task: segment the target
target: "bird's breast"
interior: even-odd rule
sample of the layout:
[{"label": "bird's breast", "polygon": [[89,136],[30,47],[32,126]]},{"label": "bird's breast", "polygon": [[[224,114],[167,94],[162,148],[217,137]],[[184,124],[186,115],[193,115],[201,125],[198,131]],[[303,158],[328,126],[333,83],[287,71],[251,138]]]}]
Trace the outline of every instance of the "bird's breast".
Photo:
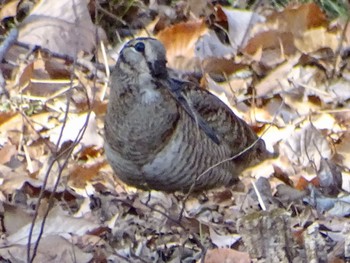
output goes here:
[{"label": "bird's breast", "polygon": [[140,92],[140,100],[141,104],[148,105],[155,104],[155,105],[162,99],[161,96],[160,92],[156,90],[152,89],[145,89]]},{"label": "bird's breast", "polygon": [[[127,111],[124,106],[123,113],[108,122],[106,133],[110,134],[107,138],[107,142],[110,137],[113,143],[112,147],[124,158],[132,161],[139,165],[146,163],[164,147],[170,139],[176,127],[179,115],[175,102],[165,100],[160,93],[154,90],[152,91],[148,90],[143,92],[137,101],[136,99],[134,103],[128,106]],[[118,111],[118,109],[113,109],[113,111]]]}]

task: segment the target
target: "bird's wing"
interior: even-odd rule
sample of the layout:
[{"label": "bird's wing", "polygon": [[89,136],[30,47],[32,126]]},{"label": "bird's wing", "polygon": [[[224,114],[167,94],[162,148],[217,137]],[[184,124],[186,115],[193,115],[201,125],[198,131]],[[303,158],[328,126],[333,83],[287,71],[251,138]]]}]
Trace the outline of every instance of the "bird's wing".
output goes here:
[{"label": "bird's wing", "polygon": [[254,141],[258,139],[257,135],[252,130],[249,125],[235,115],[229,107],[213,94],[206,90],[199,88],[195,84],[172,79],[169,86],[172,94],[186,111],[198,125],[207,135],[211,139],[218,144],[217,142],[228,144],[231,149],[240,150],[250,146]]},{"label": "bird's wing", "polygon": [[186,83],[175,79],[170,79],[168,84],[167,85],[170,89],[171,94],[180,105],[187,113],[206,134],[209,138],[219,145],[220,144],[220,140],[217,134],[212,127],[208,123],[201,115],[196,109],[193,105],[191,99],[186,94]]}]

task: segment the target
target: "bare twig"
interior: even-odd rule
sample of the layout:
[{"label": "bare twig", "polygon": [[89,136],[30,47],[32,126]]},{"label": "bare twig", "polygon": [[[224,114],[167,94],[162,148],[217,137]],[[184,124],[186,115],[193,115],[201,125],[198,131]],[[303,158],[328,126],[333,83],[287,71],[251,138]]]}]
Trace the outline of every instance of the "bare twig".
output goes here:
[{"label": "bare twig", "polygon": [[[10,32],[6,39],[4,40],[0,46],[0,62],[4,59],[5,55],[12,45],[16,42],[18,35],[18,31],[16,28],[12,28]],[[5,80],[3,76],[1,69],[0,72],[0,94],[4,94],[8,97],[10,96],[5,88]]]},{"label": "bare twig", "polygon": [[332,72],[331,77],[331,79],[333,79],[336,73],[336,69],[338,60],[340,57],[341,50],[344,42],[347,30],[347,28],[349,24],[350,20],[350,16],[348,16],[343,30],[338,45],[335,55],[334,63]]}]

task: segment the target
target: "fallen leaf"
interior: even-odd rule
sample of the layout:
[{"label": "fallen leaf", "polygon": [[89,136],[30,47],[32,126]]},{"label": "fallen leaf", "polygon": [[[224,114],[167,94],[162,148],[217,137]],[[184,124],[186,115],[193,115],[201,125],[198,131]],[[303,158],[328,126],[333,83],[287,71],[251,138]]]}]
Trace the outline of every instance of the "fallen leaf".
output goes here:
[{"label": "fallen leaf", "polygon": [[225,248],[220,248],[222,249],[218,249],[208,250],[204,261],[206,263],[249,263],[252,261],[251,260],[248,254],[243,252],[240,252],[236,250]]},{"label": "fallen leaf", "polygon": [[20,0],[13,0],[3,5],[3,3],[0,10],[0,21],[4,20],[5,18],[12,17],[16,16],[17,12],[18,2],[19,4]]},{"label": "fallen leaf", "polygon": [[195,57],[195,44],[200,37],[207,31],[204,21],[200,20],[194,20],[196,21],[191,21],[177,24],[166,28],[158,33],[156,37],[163,43],[166,49],[167,53],[167,57],[168,65],[172,68],[183,70],[192,70],[197,67],[198,69],[198,62]]},{"label": "fallen leaf", "polygon": [[50,0],[46,1],[39,1],[38,3],[29,15],[20,23],[18,41],[31,45],[38,45],[51,51],[56,53],[68,55],[74,57],[81,51],[91,53],[96,46],[96,29],[89,14],[86,1],[82,0],[72,1],[67,0],[61,1]]},{"label": "fallen leaf", "polygon": [[12,156],[15,156],[13,155],[17,154],[17,150],[15,145],[6,144],[1,148],[0,149],[0,164],[5,164],[11,160]]}]

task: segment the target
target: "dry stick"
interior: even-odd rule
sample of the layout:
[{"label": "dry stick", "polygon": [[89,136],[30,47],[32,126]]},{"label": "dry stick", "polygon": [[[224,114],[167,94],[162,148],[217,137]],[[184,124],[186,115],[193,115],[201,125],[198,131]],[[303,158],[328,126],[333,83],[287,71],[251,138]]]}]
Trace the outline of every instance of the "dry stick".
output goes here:
[{"label": "dry stick", "polygon": [[121,24],[125,26],[128,25],[123,21],[124,20],[120,18],[115,15],[102,7],[101,6],[99,2],[100,1],[96,1],[94,2],[96,6],[96,11],[98,10],[105,14],[106,15],[121,23]]},{"label": "dry stick", "polygon": [[[70,147],[63,151],[50,162],[47,172],[46,172],[44,181],[39,196],[38,200],[38,204],[36,208],[29,234],[27,248],[27,262],[33,262],[39,245],[40,240],[43,234],[45,222],[47,218],[48,214],[51,209],[53,205],[54,195],[56,192],[63,171],[66,166],[71,155],[74,149],[78,144],[82,138],[85,132],[90,116],[91,112],[88,112],[86,120],[84,125],[79,131],[78,135],[73,143]],[[40,205],[41,201],[43,198],[49,176],[53,166],[55,162],[59,165],[59,172],[53,189],[50,195],[49,200],[49,205],[43,217],[39,234],[34,247],[32,257],[30,254],[31,245],[31,241],[36,220],[38,216],[38,212]],[[66,122],[68,118],[69,107],[70,103],[69,104],[70,99],[67,94],[67,105],[64,120],[57,145],[58,148],[59,143],[62,138],[63,131],[65,127]],[[59,158],[66,155],[65,161],[60,166]],[[88,106],[91,109],[90,101],[88,97]],[[55,152],[59,151],[57,147]],[[87,98],[88,96],[86,92]]]},{"label": "dry stick", "polygon": [[[4,59],[5,55],[12,45],[16,42],[18,35],[18,31],[16,28],[12,28],[10,32],[6,39],[4,40],[0,46],[0,62]],[[8,92],[5,88],[6,83],[2,73],[2,71],[0,71],[0,94],[4,93],[8,98],[9,96]]]},{"label": "dry stick", "polygon": [[207,252],[207,248],[202,244],[200,240],[197,236],[196,234],[192,234],[193,240],[194,242],[195,240],[196,245],[202,250],[201,263],[204,263],[205,261],[205,256]]},{"label": "dry stick", "polygon": [[[184,230],[187,234],[192,235],[192,238],[198,246],[202,251],[204,256],[206,255],[207,250],[203,244],[201,242],[198,237],[194,234],[189,232],[189,228],[188,230],[184,225],[181,224],[181,217],[178,219],[177,220],[172,218],[167,214],[155,208],[148,205],[148,203],[149,199],[146,204],[141,201],[142,204],[153,211],[157,212],[165,217],[172,222],[176,224]],[[182,207],[180,214],[182,214],[183,210],[183,208]],[[203,262],[204,258],[203,256],[201,262]],[[128,205],[132,206],[129,202]],[[184,246],[186,242],[182,245]]]},{"label": "dry stick", "polygon": [[263,211],[266,211],[267,210],[265,204],[259,191],[254,181],[252,181],[252,184],[258,199],[258,201]]},{"label": "dry stick", "polygon": [[[82,138],[85,132],[90,116],[91,112],[88,112],[87,117],[85,123],[81,129],[80,129],[78,134],[75,140],[72,145],[57,156],[53,159],[46,173],[44,183],[38,199],[38,204],[35,215],[33,219],[28,242],[28,249],[27,253],[30,254],[30,243],[36,219],[38,215],[38,210],[40,203],[43,198],[43,196],[49,175],[53,165],[56,161],[59,165],[59,158],[65,155],[67,156],[63,163],[60,167],[58,175],[54,186],[49,198],[49,204],[44,214],[40,229],[40,231],[33,250],[33,254],[29,262],[33,262],[39,245],[39,243],[43,234],[45,223],[48,215],[52,207],[53,207],[54,195],[55,194],[62,175],[62,173],[67,164],[72,153],[74,149],[78,144]],[[68,106],[66,109],[67,113],[69,108]],[[64,128],[62,126],[62,131]],[[60,136],[63,134],[61,132]],[[90,109],[90,104],[89,107]]]},{"label": "dry stick", "polygon": [[[188,229],[178,220],[174,219],[164,212],[153,207],[148,204],[149,200],[148,200],[145,202],[140,201],[140,203],[147,207],[148,208],[152,211],[156,212],[162,215],[168,219],[170,221],[177,225],[187,233],[190,234]],[[131,207],[133,207],[132,203],[123,199],[116,198],[115,200],[119,201]],[[196,244],[200,244],[201,245],[198,245],[201,249],[206,251],[204,247],[200,242],[198,238],[194,236],[193,238],[196,242]],[[150,199],[150,192],[148,198],[149,199]]]},{"label": "dry stick", "polygon": [[[140,203],[144,205],[151,210],[156,212],[162,215],[180,227],[185,231],[188,232],[188,229],[184,228],[186,227],[182,225],[180,221],[182,220],[180,220],[171,218],[169,215],[164,212],[153,207],[148,204],[149,200],[148,199],[147,203],[140,201]],[[131,203],[130,206],[132,207]]]},{"label": "dry stick", "polygon": [[349,24],[350,18],[350,16],[348,16],[346,22],[344,29],[343,29],[341,37],[335,55],[335,57],[331,79],[335,78],[334,77],[336,72],[336,68],[338,59],[340,56],[340,54],[343,42],[344,42],[346,33],[347,32],[347,28]]},{"label": "dry stick", "polygon": [[[41,190],[38,201],[38,205],[36,209],[34,218],[33,219],[28,240],[27,251],[27,262],[33,262],[35,258],[40,241],[43,234],[45,223],[49,213],[52,207],[53,207],[54,195],[55,194],[62,175],[62,173],[67,164],[72,153],[74,149],[78,144],[82,138],[85,132],[91,115],[91,111],[89,111],[87,115],[86,120],[84,124],[80,130],[73,143],[67,150],[65,150],[57,156],[54,159],[50,164],[48,169],[45,175],[44,183]],[[53,189],[50,195],[49,200],[49,204],[44,214],[42,222],[40,227],[40,231],[34,247],[32,257],[30,257],[30,253],[32,233],[34,228],[36,219],[38,216],[38,212],[40,205],[40,203],[43,197],[50,172],[55,162],[59,165],[59,158],[67,153],[68,152],[62,166],[60,166],[58,175]],[[64,122],[62,126],[57,145],[56,152],[58,149],[58,145],[61,140],[68,116],[69,109],[70,103],[70,98],[67,94],[67,104],[65,114]],[[87,98],[88,108],[91,109],[90,101],[89,98],[88,93],[85,89],[85,94]],[[77,67],[77,60],[73,58],[73,68]],[[73,80],[74,76],[73,72],[71,72],[71,85],[73,84]],[[93,72],[96,76],[97,68]],[[96,82],[96,78],[94,79]]]},{"label": "dry stick", "polygon": [[105,65],[97,62],[93,63],[85,59],[81,58],[75,58],[71,56],[54,52],[51,51],[38,45],[33,46],[22,42],[17,41],[13,44],[15,45],[30,50],[31,52],[40,51],[48,56],[64,60],[67,62],[72,63],[77,66],[87,69],[91,72],[94,72],[95,76],[102,79],[105,77],[104,71]]},{"label": "dry stick", "polygon": [[[250,18],[249,25],[246,31],[245,32],[245,33],[239,46],[240,49],[241,47],[246,41],[249,35],[248,36],[249,31],[251,28],[252,23],[253,19],[253,17],[255,13],[253,13],[252,14]],[[260,6],[263,1],[264,0],[259,0],[255,5],[255,7],[253,9],[254,12],[256,11],[259,6]]]}]

